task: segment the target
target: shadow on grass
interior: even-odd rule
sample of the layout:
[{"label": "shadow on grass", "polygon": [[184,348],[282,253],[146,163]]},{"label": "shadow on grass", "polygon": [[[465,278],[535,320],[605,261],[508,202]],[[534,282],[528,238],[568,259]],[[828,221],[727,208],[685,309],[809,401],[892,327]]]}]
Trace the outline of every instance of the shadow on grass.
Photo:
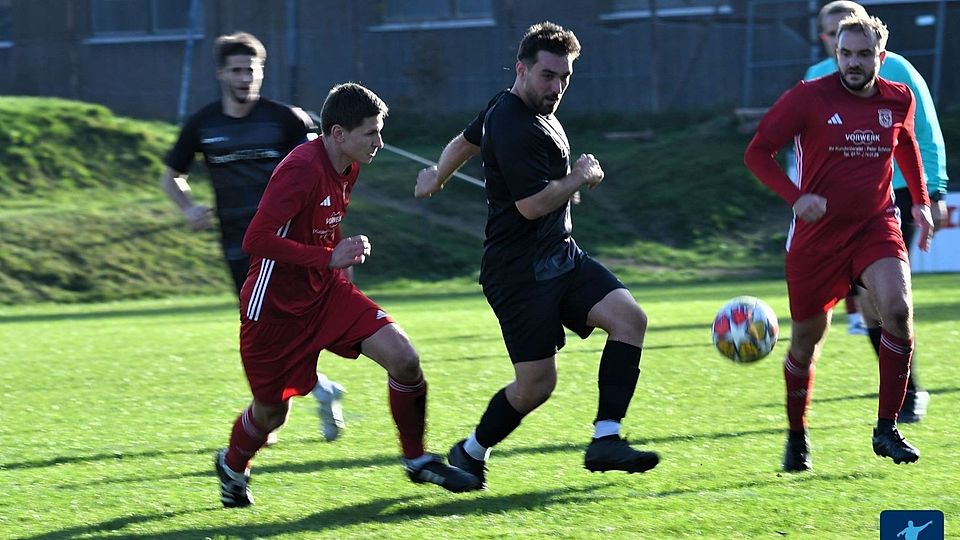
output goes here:
[{"label": "shadow on grass", "polygon": [[[387,525],[433,517],[497,514],[515,510],[533,510],[542,511],[550,506],[576,504],[598,500],[591,492],[606,487],[606,483],[588,486],[535,491],[499,496],[484,494],[477,496],[462,495],[459,499],[433,504],[420,504],[424,496],[386,498],[352,505],[341,506],[309,515],[299,520],[281,523],[248,524],[220,527],[199,527],[159,533],[123,534],[123,538],[143,538],[162,539],[229,537],[256,538],[290,534],[329,533],[345,527],[374,524]],[[85,526],[70,528],[30,537],[23,540],[45,540],[78,538],[115,537],[125,527],[161,521],[181,515],[217,512],[248,512],[248,510],[206,509],[125,517]]]},{"label": "shadow on grass", "polygon": [[882,474],[861,472],[857,473],[833,474],[819,474],[815,472],[797,473],[786,473],[776,470],[776,478],[772,478],[724,484],[716,486],[700,488],[693,487],[649,493],[648,498],[658,498],[707,493],[720,493],[724,494],[741,489],[750,489],[782,484],[786,482],[795,483],[820,482],[828,484],[834,484],[867,478],[876,479],[886,477]]},{"label": "shadow on grass", "polygon": [[[212,457],[220,446],[207,448],[160,451],[156,450],[135,452],[112,452],[67,456],[59,456],[47,459],[5,463],[0,463],[0,470],[36,469],[66,464],[145,459],[181,455],[196,455]],[[399,465],[399,456],[392,454],[380,454],[362,458],[338,459],[322,459],[293,463],[264,464],[255,467],[256,474],[266,474],[279,472],[296,473],[307,473],[327,469],[344,469]],[[757,435],[780,434],[784,432],[782,427],[725,432],[678,434],[651,438],[634,438],[633,442],[641,445],[706,439],[717,440]],[[569,452],[583,452],[588,441],[585,440],[582,444],[570,442],[529,446],[497,448],[494,456],[530,455]],[[325,444],[319,437],[315,439],[302,439],[296,442],[288,441],[285,445]],[[179,478],[189,476],[207,476],[213,473],[199,472],[174,477]],[[931,393],[953,392],[960,389],[931,390]],[[129,481],[143,481],[143,477]],[[154,480],[163,479],[159,477],[150,477]],[[831,429],[830,425],[819,429]]]},{"label": "shadow on grass", "polygon": [[206,304],[182,306],[147,307],[136,309],[123,309],[70,313],[27,314],[23,315],[0,315],[0,324],[77,320],[90,320],[116,318],[147,317],[170,315],[179,315],[203,313],[211,313],[223,311],[235,311],[239,322],[239,308],[236,301],[230,300],[221,302],[213,302]]},{"label": "shadow on grass", "polygon": [[[167,512],[149,515],[135,515],[121,517],[95,524],[67,528],[32,536],[23,537],[23,540],[67,540],[77,538],[90,538],[99,533],[104,533],[108,531],[118,531],[128,526],[159,521],[182,516],[188,516],[194,514],[204,514],[216,510],[220,506],[188,510],[176,512]],[[113,533],[108,536],[117,538]]]},{"label": "shadow on grass", "polygon": [[[198,449],[168,450],[163,451],[157,450],[133,452],[106,452],[95,454],[91,454],[67,456],[59,456],[47,459],[6,463],[0,463],[0,470],[32,469],[49,467],[66,464],[145,459],[181,455],[194,455],[209,456],[212,464],[213,455],[221,446]],[[381,454],[376,456],[360,459],[347,459],[316,461],[307,462],[302,465],[309,470],[315,470],[323,468],[360,468],[393,464],[399,464],[399,457],[392,455]],[[269,466],[257,467],[257,471],[276,471],[299,472],[300,466],[290,468],[284,465]],[[297,443],[286,442],[285,445],[298,444],[312,444],[316,442],[324,443],[319,437],[315,439],[304,439]]]},{"label": "shadow on grass", "polygon": [[[861,400],[876,400],[880,396],[877,392],[871,393],[864,393],[824,398],[818,398],[814,396],[813,401],[816,403],[824,403],[839,402]],[[925,389],[933,396],[960,392],[960,387],[949,387],[933,388],[929,387]],[[773,403],[760,406],[765,408],[774,407],[784,407],[783,403]]]}]

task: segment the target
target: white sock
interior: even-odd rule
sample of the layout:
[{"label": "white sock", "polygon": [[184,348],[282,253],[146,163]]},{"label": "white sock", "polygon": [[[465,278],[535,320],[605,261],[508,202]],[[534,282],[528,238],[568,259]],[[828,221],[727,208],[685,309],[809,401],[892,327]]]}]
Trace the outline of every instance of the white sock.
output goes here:
[{"label": "white sock", "polygon": [[491,450],[478,444],[474,431],[466,440],[464,444],[464,451],[471,457],[480,461],[486,461]]},{"label": "white sock", "polygon": [[609,420],[602,420],[595,423],[595,431],[594,438],[598,438],[610,435],[620,435],[620,429],[621,425],[620,422]]}]

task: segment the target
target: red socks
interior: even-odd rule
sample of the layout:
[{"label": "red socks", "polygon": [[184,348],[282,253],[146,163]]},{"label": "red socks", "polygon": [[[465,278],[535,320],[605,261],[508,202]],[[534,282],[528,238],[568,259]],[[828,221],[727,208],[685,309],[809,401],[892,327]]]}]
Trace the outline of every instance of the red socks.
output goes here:
[{"label": "red socks", "polygon": [[389,401],[391,412],[398,431],[403,457],[407,459],[412,459],[422,456],[425,452],[424,438],[425,426],[427,383],[422,377],[412,384],[404,384],[396,381],[392,377],[388,377]]},{"label": "red socks", "polygon": [[266,443],[268,433],[256,426],[253,419],[252,406],[245,409],[236,420],[233,427],[225,460],[228,467],[235,472],[242,473],[248,466],[251,459]]},{"label": "red socks", "polygon": [[913,347],[913,340],[907,340],[894,336],[883,329],[880,337],[879,360],[879,394],[878,417],[882,419],[896,420],[899,411],[903,403],[910,371],[910,366]]},{"label": "red socks", "polygon": [[788,353],[784,362],[783,370],[786,387],[786,407],[790,431],[802,431],[807,429],[806,413],[811,400],[815,369],[812,364],[803,366]]}]

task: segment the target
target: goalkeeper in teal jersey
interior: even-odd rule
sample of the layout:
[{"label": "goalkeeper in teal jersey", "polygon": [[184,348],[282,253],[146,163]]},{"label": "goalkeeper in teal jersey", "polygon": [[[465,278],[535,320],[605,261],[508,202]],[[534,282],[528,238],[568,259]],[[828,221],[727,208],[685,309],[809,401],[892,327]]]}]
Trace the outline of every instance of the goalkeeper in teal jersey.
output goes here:
[{"label": "goalkeeper in teal jersey", "polygon": [[[936,230],[944,226],[948,217],[945,198],[947,189],[946,154],[944,140],[930,91],[924,79],[909,61],[899,54],[888,51],[879,71],[879,77],[908,85],[914,95],[916,105],[915,120],[915,134],[921,155],[923,168],[931,203],[931,213]],[[845,0],[831,1],[822,7],[818,15],[820,34],[827,58],[809,67],[804,76],[804,80],[811,80],[837,72],[837,30],[841,20],[851,15],[866,15],[866,9],[856,2]],[[898,166],[894,163],[892,186],[900,213],[901,225],[905,244],[909,248],[915,235],[915,227],[910,209],[912,202],[905,179]],[[901,423],[918,422],[926,413],[930,393],[919,388],[911,371],[906,396],[898,418]],[[878,323],[879,316],[873,307],[864,302],[859,305],[873,347],[878,352],[881,330]],[[788,154],[788,165],[791,178],[797,183],[795,157]],[[916,355],[912,361],[916,366]]]}]

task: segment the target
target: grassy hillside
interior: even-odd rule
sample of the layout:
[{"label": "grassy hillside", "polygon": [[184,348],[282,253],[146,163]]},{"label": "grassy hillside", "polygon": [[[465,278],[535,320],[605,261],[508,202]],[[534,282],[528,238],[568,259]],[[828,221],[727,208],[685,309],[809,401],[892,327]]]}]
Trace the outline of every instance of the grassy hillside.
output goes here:
[{"label": "grassy hillside", "polygon": [[[176,126],[117,117],[104,107],[56,99],[2,97],[0,101],[0,275],[0,303],[88,301],[230,291],[215,232],[191,233],[159,188],[163,156],[176,136]],[[740,160],[749,136],[739,134],[728,114],[692,113],[681,116],[588,118],[563,117],[575,155],[586,151],[598,155],[607,174],[601,189],[583,194],[583,203],[574,209],[575,236],[580,244],[615,268],[627,281],[659,281],[748,272],[778,272],[788,209],[747,173]],[[357,273],[362,285],[392,281],[475,280],[486,213],[483,190],[458,180],[430,201],[416,201],[412,195],[418,164],[384,151],[362,174],[345,227],[348,232],[368,234],[373,242],[373,257]],[[426,121],[394,112],[384,129],[387,142],[432,158],[471,116],[467,114]],[[210,189],[202,166],[195,165],[190,176],[198,197],[210,201]],[[943,123],[949,141],[960,139],[960,114],[945,115]],[[634,140],[607,140],[610,131],[644,131],[650,136]],[[482,177],[477,159],[464,170]]]}]

